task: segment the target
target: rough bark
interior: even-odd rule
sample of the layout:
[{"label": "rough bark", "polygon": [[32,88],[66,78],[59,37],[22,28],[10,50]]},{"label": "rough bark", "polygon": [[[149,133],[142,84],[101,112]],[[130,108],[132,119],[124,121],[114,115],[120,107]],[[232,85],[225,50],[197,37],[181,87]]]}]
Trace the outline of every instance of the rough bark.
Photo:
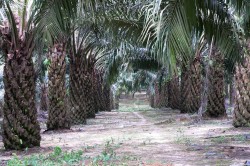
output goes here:
[{"label": "rough bark", "polygon": [[[4,105],[2,100],[0,100],[0,119],[3,115],[3,105]],[[0,123],[0,125],[1,125],[1,124]]]},{"label": "rough bark", "polygon": [[168,87],[166,82],[165,81],[162,85],[161,91],[160,96],[161,94],[161,107],[167,107],[168,105]]},{"label": "rough bark", "polygon": [[48,109],[48,88],[45,83],[42,83],[40,89],[41,87],[40,91],[41,89],[40,96],[40,110],[45,111],[49,110]]},{"label": "rough bark", "polygon": [[155,90],[154,101],[154,105],[156,108],[160,108],[167,107],[168,103],[168,92],[167,83],[162,83],[160,86],[160,84],[156,82],[154,86]]},{"label": "rough bark", "polygon": [[153,108],[155,108],[155,102],[153,101],[155,101],[154,97],[156,97],[152,94],[150,94],[149,97],[150,106]]},{"label": "rough bark", "polygon": [[169,93],[168,102],[168,106],[173,109],[180,109],[180,88],[179,77],[173,77],[168,83],[168,95]]},{"label": "rough bark", "polygon": [[160,99],[161,101],[160,96],[159,84],[156,82],[155,81],[154,88],[155,93],[154,96],[154,107],[156,108],[160,108]]},{"label": "rough bark", "polygon": [[95,75],[94,79],[95,85],[94,94],[95,108],[96,112],[101,111],[111,111],[111,101],[110,96],[111,90],[110,86],[109,86],[104,82],[103,77],[103,72],[101,71],[95,70]]},{"label": "rough bark", "polygon": [[193,113],[198,112],[199,109],[201,104],[201,69],[200,62],[199,60],[195,58],[192,62],[189,67],[184,67],[182,68],[181,91],[181,113]]},{"label": "rough bark", "polygon": [[245,65],[240,65],[240,64],[237,66],[235,78],[236,82],[236,86],[235,84],[236,90],[235,101],[234,116],[233,125],[236,127],[250,127],[250,58],[248,57],[246,57],[244,64]]},{"label": "rough bark", "polygon": [[103,105],[102,111],[105,111],[110,112],[111,111],[111,107],[110,94],[111,89],[109,85],[105,84],[104,83],[103,92],[103,100],[102,98],[103,102],[102,106]]},{"label": "rough bark", "polygon": [[100,111],[102,111],[102,73],[96,69],[94,71],[94,75],[93,79],[94,83],[93,82],[94,86],[94,101],[95,111],[96,113]]},{"label": "rough bark", "polygon": [[114,109],[118,110],[119,108],[119,103],[120,95],[119,94],[115,94],[114,107]]},{"label": "rough bark", "polygon": [[85,97],[83,92],[84,86],[84,74],[83,76],[84,70],[84,63],[81,57],[79,56],[75,56],[77,57],[71,58],[70,65],[70,87],[69,85],[70,95],[69,99],[70,101],[70,108],[71,120],[72,124],[86,124],[87,114],[86,109],[85,111],[84,99],[86,96]]},{"label": "rough bark", "polygon": [[113,110],[115,109],[115,103],[113,102],[115,102],[114,98],[114,94],[111,88],[110,93],[110,109]]},{"label": "rough bark", "polygon": [[190,74],[189,70],[188,72],[188,67],[186,66],[182,66],[181,77],[181,105],[180,107],[181,113],[188,113],[190,109],[189,106],[191,98],[191,79],[189,78]]},{"label": "rough bark", "polygon": [[205,113],[204,112],[204,116],[211,117],[222,117],[226,115],[226,111],[224,101],[225,103],[224,94],[224,60],[222,54],[214,47],[213,46],[211,57],[212,63],[209,67],[208,76],[208,96],[207,109]]},{"label": "rough bark", "polygon": [[48,76],[49,80],[48,87],[49,109],[49,115],[47,123],[47,129],[50,130],[65,129],[69,129],[70,127],[70,120],[68,115],[68,111],[66,106],[66,87],[65,83],[66,67],[66,62],[65,58],[66,56],[65,45],[63,44],[55,44],[51,50],[50,51],[49,60],[50,58],[50,63],[48,71]]},{"label": "rough bark", "polygon": [[90,71],[85,73],[84,87],[84,94],[85,98],[84,99],[85,109],[87,113],[87,118],[95,118],[95,111],[96,113],[94,103],[95,103],[94,98],[93,80],[92,73],[92,68]]},{"label": "rough bark", "polygon": [[95,82],[94,64],[87,63],[87,62],[83,55],[79,55],[81,56],[75,56],[71,58],[70,65],[70,95],[71,119],[73,124],[86,124],[86,119],[89,118],[95,118],[96,108],[94,95],[95,97],[95,88],[96,80]]},{"label": "rough bark", "polygon": [[35,73],[31,57],[24,52],[25,48],[21,48],[20,50],[12,51],[8,51],[8,57],[6,58],[4,70],[4,85],[5,89],[4,100],[4,104],[3,135],[3,142],[6,149],[24,149],[28,147],[40,146],[40,139],[41,141],[40,133],[40,129],[39,124],[37,120],[37,112],[35,104]]},{"label": "rough bark", "polygon": [[[17,43],[13,44],[13,39],[11,30],[8,24],[0,27],[1,43],[1,50],[5,57],[4,78],[3,77],[5,92],[4,96],[3,117],[3,134],[2,132],[4,147],[8,150],[16,150],[34,147],[35,146],[40,146],[40,128],[39,124],[37,120],[37,112],[35,104],[35,73],[34,66],[32,60],[32,53],[34,49],[33,35],[32,30],[26,32],[25,36],[19,37],[19,35],[17,39]],[[16,19],[17,29],[19,23],[18,19]]]},{"label": "rough bark", "polygon": [[191,74],[190,73],[191,85],[191,98],[189,106],[189,108],[188,112],[191,113],[198,112],[199,109],[201,105],[201,97],[202,89],[201,68],[200,60],[199,59],[195,59],[192,63],[190,68]]}]

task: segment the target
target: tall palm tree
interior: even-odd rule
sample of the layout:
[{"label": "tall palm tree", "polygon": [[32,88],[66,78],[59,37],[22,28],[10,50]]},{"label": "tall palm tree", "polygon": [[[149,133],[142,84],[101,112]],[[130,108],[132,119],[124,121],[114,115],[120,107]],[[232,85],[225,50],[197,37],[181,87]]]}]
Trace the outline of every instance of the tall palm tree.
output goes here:
[{"label": "tall palm tree", "polygon": [[29,147],[40,146],[40,128],[37,119],[37,112],[35,104],[35,72],[32,57],[32,53],[35,47],[36,24],[34,22],[34,16],[36,13],[37,9],[35,5],[32,1],[27,0],[25,1],[21,1],[22,5],[18,7],[14,4],[8,1],[3,1],[4,11],[2,14],[0,33],[1,39],[1,47],[5,56],[4,77],[4,85],[5,89],[4,100],[3,135],[3,140],[5,149],[23,149]]}]

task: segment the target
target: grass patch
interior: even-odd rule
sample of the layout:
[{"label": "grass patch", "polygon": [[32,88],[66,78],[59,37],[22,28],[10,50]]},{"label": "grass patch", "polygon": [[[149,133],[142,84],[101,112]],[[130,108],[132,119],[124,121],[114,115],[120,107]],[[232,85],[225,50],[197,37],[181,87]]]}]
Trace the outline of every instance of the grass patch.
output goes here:
[{"label": "grass patch", "polygon": [[[82,150],[77,151],[65,152],[59,147],[55,147],[53,152],[50,153],[45,155],[46,154],[39,154],[26,157],[18,157],[18,156],[14,154],[14,157],[5,164],[8,166],[59,166],[63,165],[68,166],[72,165],[76,166],[81,165],[100,166],[100,165],[104,166],[109,165],[109,166],[124,165],[130,165],[126,162],[133,161],[140,161],[138,160],[140,159],[135,156],[121,155],[123,156],[117,156],[115,150],[116,150],[122,146],[123,142],[118,140],[118,142],[117,142],[112,138],[108,140],[107,140],[103,146],[102,150],[98,155],[94,156],[89,156],[85,154]],[[83,149],[86,151],[92,149],[93,149],[97,146],[87,146]]]},{"label": "grass patch", "polygon": [[177,134],[175,140],[176,143],[179,144],[191,145],[194,141],[193,138],[191,138],[185,135],[183,130],[180,128],[178,129],[177,130]]},{"label": "grass patch", "polygon": [[229,142],[229,138],[225,136],[217,136],[219,137],[215,137],[211,139],[212,142],[222,144],[220,143],[225,143]]},{"label": "grass patch", "polygon": [[233,136],[232,136],[231,140],[233,141],[246,142],[247,140],[246,135],[235,135]]},{"label": "grass patch", "polygon": [[154,109],[152,108],[148,105],[121,105],[117,111],[120,112],[134,112],[145,111],[149,111]]},{"label": "grass patch", "polygon": [[51,166],[70,165],[78,165],[82,163],[84,159],[83,155],[83,151],[79,151],[73,152],[75,151],[67,152],[63,152],[60,147],[55,147],[53,152],[47,155],[33,155],[29,157],[19,158],[15,155],[14,155],[13,159],[9,160],[7,163],[8,166]]},{"label": "grass patch", "polygon": [[247,142],[247,139],[245,135],[229,135],[227,136],[220,136],[211,138],[211,141],[215,143],[227,143],[232,141],[241,142]]}]

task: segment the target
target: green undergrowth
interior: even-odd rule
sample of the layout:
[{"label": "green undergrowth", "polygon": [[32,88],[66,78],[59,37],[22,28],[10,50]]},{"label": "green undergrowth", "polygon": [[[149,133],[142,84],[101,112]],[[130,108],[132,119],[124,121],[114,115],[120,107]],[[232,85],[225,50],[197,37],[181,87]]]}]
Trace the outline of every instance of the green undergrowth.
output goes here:
[{"label": "green undergrowth", "polygon": [[190,145],[196,141],[192,138],[184,134],[184,130],[180,128],[179,129],[178,127],[177,132],[175,139],[175,143],[180,144]]},{"label": "green undergrowth", "polygon": [[[80,150],[76,151],[67,152],[62,150],[60,147],[55,147],[53,152],[52,152],[48,154],[40,154],[24,157],[18,157],[18,156],[14,154],[14,157],[5,164],[8,166],[59,166],[63,165],[68,166],[72,165],[73,166],[83,166],[87,165],[94,166],[103,166],[130,165],[126,162],[133,161],[138,161],[139,159],[135,156],[124,155],[122,156],[117,156],[115,151],[122,146],[123,142],[124,141],[115,142],[113,138],[110,138],[112,139],[106,141],[101,152],[97,155],[93,156],[89,156],[85,153],[86,149],[85,147],[85,151]],[[87,150],[93,149],[96,147],[94,147],[89,148],[88,146]]]},{"label": "green undergrowth", "polygon": [[84,151],[78,150],[80,151],[63,152],[61,148],[59,147],[55,147],[53,152],[49,154],[45,155],[44,154],[34,155],[27,157],[21,158],[17,157],[14,153],[14,157],[10,160],[7,163],[8,166],[50,166],[69,165],[77,165],[84,161],[83,152]]},{"label": "green undergrowth", "polygon": [[134,112],[145,111],[149,111],[153,110],[150,106],[146,105],[121,105],[117,111],[120,112]]},{"label": "green undergrowth", "polygon": [[211,141],[214,143],[223,143],[236,142],[247,143],[250,141],[247,139],[247,135],[228,135],[226,136],[220,136],[211,138]]}]

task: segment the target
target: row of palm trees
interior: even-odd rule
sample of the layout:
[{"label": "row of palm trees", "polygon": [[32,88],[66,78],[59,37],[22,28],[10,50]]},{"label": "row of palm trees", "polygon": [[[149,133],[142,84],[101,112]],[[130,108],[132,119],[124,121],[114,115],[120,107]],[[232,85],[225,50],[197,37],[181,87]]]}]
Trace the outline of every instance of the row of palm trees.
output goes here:
[{"label": "row of palm trees", "polygon": [[[225,71],[230,72],[236,71],[236,81],[237,93],[234,126],[248,126],[250,120],[249,95],[249,61],[244,56],[248,54],[247,39],[249,29],[249,2],[245,0],[210,0],[204,1],[188,0],[126,0],[122,1],[114,0],[47,0],[43,1],[29,0],[17,1],[3,0],[1,4],[1,25],[0,29],[1,43],[1,51],[5,58],[4,77],[4,86],[5,90],[4,101],[3,140],[6,149],[21,149],[40,145],[40,128],[38,123],[35,102],[36,71],[33,64],[36,50],[42,50],[42,54],[48,54],[48,71],[49,85],[48,90],[49,108],[49,115],[47,126],[49,130],[70,128],[70,124],[86,124],[86,117],[95,117],[96,112],[102,110],[110,110],[110,88],[108,84],[116,81],[120,69],[147,70],[154,71],[158,68],[163,68],[168,71],[169,79],[169,104],[174,108],[180,108],[182,112],[196,112],[199,107],[201,84],[201,60],[204,54],[208,55],[208,59],[212,62],[206,70],[206,75],[209,89],[207,109],[205,113],[209,116],[221,116],[225,114],[223,94],[223,80]],[[67,64],[69,64],[69,95],[66,87],[65,76],[67,72]],[[175,94],[183,96],[178,99]],[[177,86],[180,80],[180,89]],[[181,79],[178,78],[180,70]],[[235,69],[236,61],[238,67]]]},{"label": "row of palm trees", "polygon": [[[195,1],[187,1],[177,0],[175,1],[167,1],[153,2],[147,6],[148,11],[146,20],[147,24],[143,34],[144,40],[152,39],[149,45],[158,60],[167,65],[169,71],[179,69],[177,72],[173,72],[166,85],[163,89],[169,88],[170,100],[171,101],[172,94],[180,95],[176,99],[180,103],[177,108],[183,113],[190,113],[197,112],[203,107],[201,101],[204,87],[206,89],[207,103],[205,109],[201,110],[203,116],[214,117],[226,116],[224,91],[225,75],[235,75],[236,94],[235,99],[234,120],[233,124],[235,127],[246,126],[250,127],[250,110],[249,75],[249,57],[248,34],[250,29],[249,24],[249,11],[245,10],[250,5],[248,1],[241,0],[239,1]],[[155,98],[162,98],[158,91],[159,88],[156,88]],[[172,93],[172,81],[175,81],[176,91]],[[171,102],[168,103],[170,107],[175,108]],[[201,74],[203,69],[206,74]],[[160,105],[158,102],[153,105]],[[204,58],[208,59],[205,62]]]},{"label": "row of palm trees", "polygon": [[[37,73],[34,67],[34,55],[36,51],[42,49],[42,53],[47,55],[48,67],[48,104],[49,116],[47,122],[47,130],[69,129],[72,124],[85,124],[87,118],[94,117],[96,111],[105,110],[110,112],[109,98],[105,98],[110,92],[110,88],[102,79],[103,74],[102,69],[96,69],[95,64],[100,54],[103,50],[99,37],[100,32],[94,32],[95,24],[93,21],[94,16],[90,17],[85,10],[94,10],[92,1],[87,1],[83,4],[79,1],[37,1],[27,0],[18,2],[5,0],[2,4],[1,15],[1,51],[5,58],[4,77],[4,85],[5,93],[4,97],[3,120],[3,141],[6,149],[22,149],[35,146],[40,146],[40,126],[37,120],[37,110],[35,102],[36,77]],[[67,63],[70,63],[70,72],[69,97],[67,97],[66,81]],[[98,100],[102,100],[102,104],[96,107],[98,101],[94,97],[93,93],[101,93]],[[75,19],[83,17],[82,21]],[[68,56],[70,60],[67,62]]]}]

